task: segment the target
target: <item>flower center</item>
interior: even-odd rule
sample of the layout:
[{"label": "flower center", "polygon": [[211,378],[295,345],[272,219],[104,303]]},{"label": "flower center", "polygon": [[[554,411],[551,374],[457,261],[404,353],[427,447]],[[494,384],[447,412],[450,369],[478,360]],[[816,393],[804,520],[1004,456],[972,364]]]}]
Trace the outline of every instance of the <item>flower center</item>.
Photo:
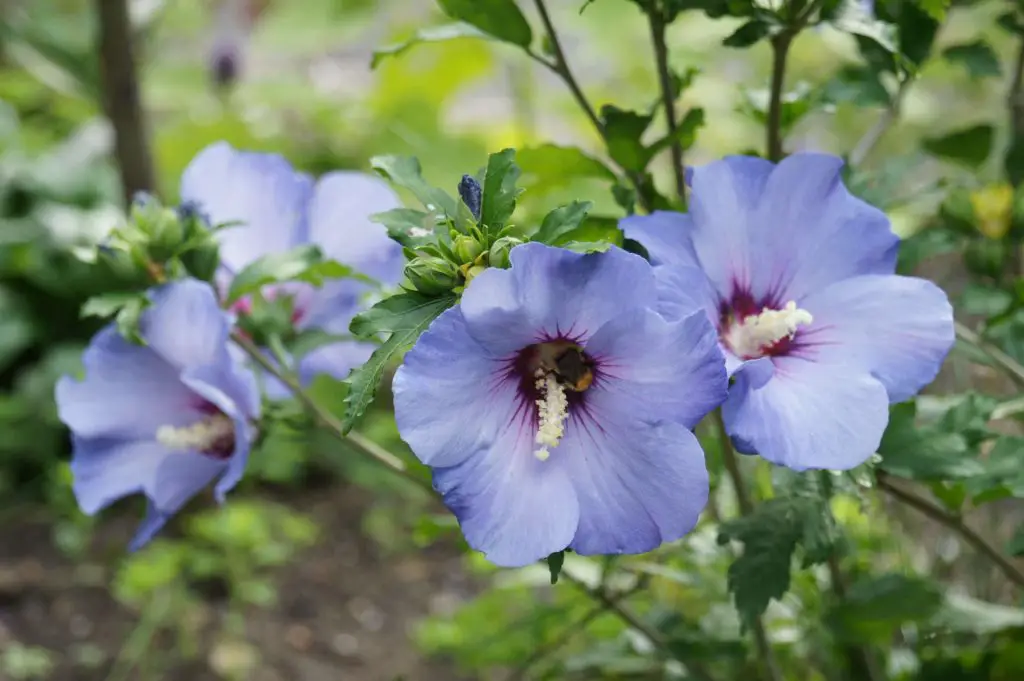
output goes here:
[{"label": "flower center", "polygon": [[725,329],[722,338],[726,345],[738,356],[744,359],[752,359],[784,352],[800,326],[812,323],[814,317],[807,311],[798,307],[794,301],[790,301],[781,309],[772,309],[765,306],[760,313],[748,315],[738,321],[734,320]]},{"label": "flower center", "polygon": [[514,371],[519,375],[521,394],[527,406],[537,409],[535,413],[537,426],[534,455],[543,462],[549,458],[551,449],[557,447],[564,434],[565,424],[569,417],[571,405],[578,402],[594,382],[595,374],[594,363],[575,342],[559,339],[532,345],[521,351],[513,362]]},{"label": "flower center", "polygon": [[175,451],[197,451],[213,458],[223,460],[228,458],[233,454],[235,446],[234,424],[230,418],[219,412],[189,426],[177,427],[166,425],[157,429],[156,438],[159,443]]}]

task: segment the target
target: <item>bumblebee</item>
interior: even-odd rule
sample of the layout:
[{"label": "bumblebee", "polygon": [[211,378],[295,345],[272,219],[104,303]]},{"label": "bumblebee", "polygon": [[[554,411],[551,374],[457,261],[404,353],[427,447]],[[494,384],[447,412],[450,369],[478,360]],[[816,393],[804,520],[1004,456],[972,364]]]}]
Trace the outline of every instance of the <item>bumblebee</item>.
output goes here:
[{"label": "bumblebee", "polygon": [[593,369],[590,362],[581,349],[575,346],[571,346],[566,348],[554,357],[554,368],[553,372],[559,382],[573,391],[580,392],[586,391],[592,384],[594,377]]}]

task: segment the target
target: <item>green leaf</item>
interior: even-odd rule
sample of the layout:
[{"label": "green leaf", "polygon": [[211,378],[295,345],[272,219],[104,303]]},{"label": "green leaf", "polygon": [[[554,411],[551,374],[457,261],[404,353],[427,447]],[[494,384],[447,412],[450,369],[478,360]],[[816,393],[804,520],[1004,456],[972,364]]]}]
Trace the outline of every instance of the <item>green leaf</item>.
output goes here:
[{"label": "green leaf", "polygon": [[968,128],[956,131],[940,137],[933,137],[924,139],[922,147],[930,153],[944,159],[960,163],[971,168],[976,168],[982,165],[990,155],[995,137],[995,132],[993,126],[986,124],[980,124]]},{"label": "green leaf", "polygon": [[928,621],[928,628],[944,633],[963,633],[984,636],[995,634],[1010,629],[1018,629],[1024,626],[1024,610],[999,604],[985,602],[965,595],[954,593],[947,593],[942,608]]},{"label": "green leaf", "polygon": [[559,551],[549,555],[546,559],[550,573],[550,583],[553,585],[557,584],[564,563],[565,551]]},{"label": "green leaf", "polygon": [[304,281],[319,286],[325,279],[352,278],[373,282],[369,278],[355,272],[349,267],[335,261],[325,260],[318,246],[307,244],[283,253],[275,253],[267,255],[251,263],[240,271],[232,281],[227,297],[227,302],[231,303],[269,284],[290,281]]},{"label": "green leaf", "polygon": [[352,371],[345,382],[349,385],[349,392],[345,399],[347,407],[343,421],[345,433],[352,428],[372,402],[383,374],[390,362],[414,344],[422,332],[427,329],[432,321],[456,302],[453,295],[431,298],[413,293],[405,293],[387,298],[354,319],[350,328],[354,334],[363,336],[381,332],[391,333],[389,339],[375,351],[364,365]]},{"label": "green leaf", "polygon": [[485,225],[491,233],[498,233],[512,216],[516,206],[516,198],[521,191],[515,186],[521,171],[515,162],[516,150],[506,149],[497,154],[490,154],[483,184],[481,215],[481,224]]},{"label": "green leaf", "polygon": [[743,544],[743,553],[734,560],[728,571],[728,584],[738,612],[748,625],[766,609],[771,599],[781,599],[790,586],[792,560],[798,547],[802,545],[804,550],[803,564],[807,566],[824,561],[834,552],[837,532],[825,492],[813,477],[802,475],[794,479],[786,496],[779,496],[759,504],[750,515],[727,522],[720,528],[719,543],[735,540]]},{"label": "green leaf", "polygon": [[1001,67],[998,57],[990,45],[983,40],[979,39],[973,42],[949,46],[943,51],[942,56],[951,63],[963,65],[973,78],[978,78],[1001,75]]},{"label": "green leaf", "polygon": [[591,179],[612,182],[616,180],[616,174],[600,161],[589,156],[576,147],[563,147],[550,144],[518,150],[516,160],[522,171],[524,184],[531,188],[531,192],[540,191],[549,191],[567,186],[576,179]]},{"label": "green leaf", "polygon": [[862,106],[888,106],[891,100],[890,94],[879,78],[878,73],[868,68],[853,66],[844,66],[826,83],[822,95],[826,101],[834,103],[852,103]]},{"label": "green leaf", "polygon": [[612,216],[605,216],[588,214],[579,227],[567,232],[550,242],[550,245],[563,247],[572,242],[587,244],[602,243],[621,247],[623,242],[623,235],[618,225],[619,218]]},{"label": "green leaf", "polygon": [[625,110],[606,104],[601,110],[601,117],[610,157],[626,170],[637,172],[645,170],[650,157],[650,151],[643,145],[641,138],[652,122],[653,116]]},{"label": "green leaf", "polygon": [[696,140],[697,131],[705,124],[705,112],[703,108],[697,107],[689,110],[681,122],[677,125],[674,135],[668,135],[651,145],[649,152],[652,157],[670,146],[677,140],[684,151],[691,148]]},{"label": "green leaf", "polygon": [[532,240],[547,244],[553,244],[561,237],[577,228],[582,222],[593,205],[590,201],[574,201],[569,204],[557,208],[548,213],[543,220],[540,228],[534,236]]},{"label": "green leaf", "polygon": [[1005,436],[998,439],[981,465],[983,470],[965,482],[967,492],[972,496],[974,503],[978,505],[1011,497],[1020,499],[1024,498],[1024,468],[1021,464],[1024,459],[1024,438],[1013,436]]},{"label": "green leaf", "polygon": [[443,11],[451,17],[466,22],[503,41],[529,48],[532,41],[532,32],[530,26],[516,4],[513,0],[438,0]]},{"label": "green leaf", "polygon": [[888,53],[893,54],[898,52],[896,38],[897,34],[896,27],[874,17],[859,0],[843,0],[837,12],[831,19],[831,23],[837,30],[867,39]]},{"label": "green leaf", "polygon": [[723,40],[723,45],[735,48],[745,48],[749,47],[770,35],[773,27],[766,19],[759,17],[748,21],[735,30],[734,32]]},{"label": "green leaf", "polygon": [[460,22],[438,26],[432,26],[421,28],[410,38],[402,42],[378,48],[372,52],[371,69],[375,69],[381,61],[388,57],[398,56],[415,46],[419,44],[441,42],[464,38],[489,38],[488,34],[482,32],[470,24]]},{"label": "green leaf", "polygon": [[960,433],[947,431],[939,425],[917,426],[915,422],[917,410],[915,402],[906,402],[891,407],[889,422],[878,449],[882,459],[880,468],[893,475],[910,479],[932,481],[963,480],[984,472],[981,464],[972,456],[968,440]]},{"label": "green leaf", "polygon": [[416,250],[427,244],[432,243],[436,240],[437,235],[434,228],[434,219],[431,214],[423,211],[403,207],[390,210],[370,216],[371,221],[383,224],[387,229],[389,236],[403,246]]},{"label": "green leaf", "polygon": [[914,576],[892,573],[884,575],[862,578],[850,586],[843,601],[832,608],[829,619],[838,637],[849,642],[882,642],[890,639],[894,632],[905,623],[926,621],[939,612],[943,602],[942,592],[933,582]]},{"label": "green leaf", "polygon": [[441,189],[429,185],[422,176],[422,171],[419,161],[414,157],[389,155],[370,158],[370,164],[372,168],[395,184],[409,190],[432,213],[443,215],[455,221],[457,227],[465,223],[469,208],[459,209],[461,203]]},{"label": "green leaf", "polygon": [[145,341],[140,334],[139,325],[142,313],[150,306],[151,302],[145,293],[108,293],[90,298],[82,306],[81,313],[83,317],[106,317],[115,316],[115,323],[120,335],[130,342],[139,345],[145,345]]}]

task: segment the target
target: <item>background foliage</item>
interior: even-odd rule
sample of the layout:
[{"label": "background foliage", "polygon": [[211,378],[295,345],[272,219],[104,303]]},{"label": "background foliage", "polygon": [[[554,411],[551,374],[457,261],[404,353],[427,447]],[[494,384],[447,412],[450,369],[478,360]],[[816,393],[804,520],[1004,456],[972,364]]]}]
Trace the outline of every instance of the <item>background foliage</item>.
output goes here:
[{"label": "background foliage", "polygon": [[[451,520],[421,493],[317,431],[276,429],[255,454],[245,484],[222,509],[198,501],[160,540],[134,556],[122,551],[139,508],[125,503],[96,523],[80,514],[70,493],[66,438],[52,404],[53,382],[71,370],[99,322],[77,316],[89,296],[127,284],[128,272],[98,271],[80,258],[123,214],[110,130],[102,115],[94,7],[83,0],[6,2],[0,22],[0,591],[0,679],[272,679],[637,678],[965,681],[1020,679],[1024,671],[1024,513],[1024,397],[1024,193],[1024,7],[1018,2],[877,1],[874,20],[853,3],[602,0],[546,3],[560,39],[556,50],[534,2],[445,0],[308,0],[271,3],[243,47],[241,76],[230,88],[215,85],[206,52],[216,27],[209,6],[188,0],[131,2],[160,196],[174,201],[180,172],[197,151],[215,140],[284,154],[303,170],[362,168],[377,154],[416,155],[429,182],[453,192],[460,177],[485,165],[487,153],[514,146],[524,188],[513,222],[535,226],[554,207],[584,198],[595,204],[572,240],[616,239],[615,221],[628,211],[676,205],[671,146],[695,164],[729,153],[816,149],[847,155],[851,190],[888,211],[903,242],[901,269],[938,280],[956,303],[960,343],[928,395],[895,407],[876,461],[846,475],[795,475],[750,458],[741,462],[755,510],[745,514],[713,434],[703,437],[712,474],[712,503],[692,537],[646,556],[595,561],[568,554],[557,586],[543,566],[499,572],[465,550]],[[406,457],[382,393],[358,430]],[[320,379],[311,391],[341,417],[346,409],[332,380]],[[564,82],[569,69],[594,109],[604,140]],[[664,30],[667,69],[659,74],[652,34]],[[669,128],[659,93],[668,89],[679,122]],[[789,53],[784,83],[773,77],[780,52]]]}]

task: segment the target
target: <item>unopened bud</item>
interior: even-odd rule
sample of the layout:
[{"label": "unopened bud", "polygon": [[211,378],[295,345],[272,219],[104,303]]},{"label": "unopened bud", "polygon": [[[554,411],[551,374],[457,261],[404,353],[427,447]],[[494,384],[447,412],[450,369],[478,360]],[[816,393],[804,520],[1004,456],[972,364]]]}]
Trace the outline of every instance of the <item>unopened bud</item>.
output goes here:
[{"label": "unopened bud", "polygon": [[504,268],[508,268],[510,264],[510,253],[513,248],[523,243],[523,240],[513,237],[501,237],[491,246],[488,257],[488,262],[491,267]]},{"label": "unopened bud", "polygon": [[483,247],[477,240],[470,236],[466,235],[459,235],[454,239],[453,246],[453,250],[460,263],[473,263],[483,252]]},{"label": "unopened bud", "polygon": [[458,270],[454,264],[441,258],[434,258],[418,257],[407,264],[404,272],[407,279],[418,291],[427,295],[438,295],[449,291],[459,283]]},{"label": "unopened bud", "polygon": [[483,272],[488,268],[482,265],[475,265],[468,268],[465,272],[465,285],[468,286],[471,281],[477,276]]},{"label": "unopened bud", "polygon": [[219,264],[219,247],[216,241],[212,238],[210,240],[194,248],[190,249],[181,255],[181,262],[190,274],[198,280],[212,282]]},{"label": "unopened bud", "polygon": [[470,210],[476,220],[479,221],[481,217],[482,197],[482,190],[480,185],[471,175],[464,175],[458,187],[458,191],[461,199]]}]

